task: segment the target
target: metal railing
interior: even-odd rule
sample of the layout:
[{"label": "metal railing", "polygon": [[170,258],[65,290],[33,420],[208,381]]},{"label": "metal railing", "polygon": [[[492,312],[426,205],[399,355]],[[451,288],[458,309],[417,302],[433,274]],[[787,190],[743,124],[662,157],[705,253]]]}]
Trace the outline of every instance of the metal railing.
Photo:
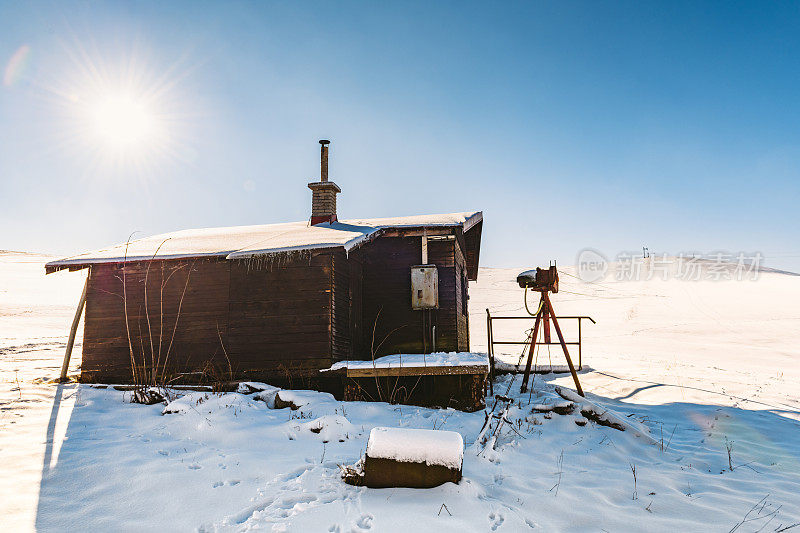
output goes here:
[{"label": "metal railing", "polygon": [[[490,362],[490,387],[494,376],[495,361],[494,354],[494,346],[499,345],[529,345],[532,340],[520,341],[494,341],[492,322],[496,320],[535,320],[536,316],[492,316],[488,308],[486,309],[487,319],[487,345]],[[578,345],[578,370],[582,370],[582,319],[590,320],[594,325],[596,322],[591,316],[558,316],[557,320],[577,320],[578,326],[578,337],[577,341],[564,342],[567,345]],[[537,342],[534,344],[541,345],[560,345],[560,342]]]}]

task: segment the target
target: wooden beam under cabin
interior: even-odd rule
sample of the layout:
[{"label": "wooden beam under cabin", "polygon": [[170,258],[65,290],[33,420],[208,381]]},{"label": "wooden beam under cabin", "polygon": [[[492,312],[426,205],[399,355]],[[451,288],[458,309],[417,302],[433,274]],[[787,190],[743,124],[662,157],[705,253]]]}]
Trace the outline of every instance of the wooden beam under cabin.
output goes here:
[{"label": "wooden beam under cabin", "polygon": [[385,228],[383,231],[382,236],[389,237],[407,237],[436,236],[453,234],[455,227],[420,227],[418,228]]},{"label": "wooden beam under cabin", "polygon": [[349,368],[346,375],[351,378],[372,377],[422,376],[453,375],[464,375],[487,374],[489,370],[487,365],[459,365],[457,366],[408,366],[384,368],[379,367],[375,368]]}]

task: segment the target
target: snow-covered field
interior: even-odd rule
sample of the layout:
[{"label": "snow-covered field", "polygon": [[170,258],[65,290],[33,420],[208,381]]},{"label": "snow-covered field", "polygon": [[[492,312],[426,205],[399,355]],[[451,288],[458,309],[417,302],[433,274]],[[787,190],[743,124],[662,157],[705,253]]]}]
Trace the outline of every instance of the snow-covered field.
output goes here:
[{"label": "snow-covered field", "polygon": [[[571,268],[562,268],[561,291],[552,300],[559,315],[592,315],[598,324],[584,324],[583,387],[592,403],[648,431],[651,439],[584,421],[580,413],[561,415],[541,412],[543,405],[561,402],[553,386],[573,387],[570,375],[536,375],[532,394],[519,394],[520,377],[499,377],[494,391],[517,397],[492,451],[476,443],[485,415],[374,403],[340,402],[328,395],[309,391],[292,392],[298,410],[271,408],[274,391],[246,394],[190,393],[163,415],[164,405],[145,406],[128,403],[124,392],[82,385],[45,383],[58,374],[68,329],[84,281],[83,273],[43,274],[44,256],[0,252],[0,523],[2,531],[133,530],[202,531],[530,531],[782,531],[800,522],[800,282],[800,276],[764,272],[758,281],[606,281],[590,286],[570,276]],[[357,488],[341,483],[338,464],[353,464],[363,452],[371,429],[376,426],[451,430],[465,437],[463,481],[426,490]],[[495,314],[522,315],[522,293],[513,280],[519,270],[482,269],[471,289],[471,339],[473,351],[485,351],[485,308]],[[495,339],[523,340],[531,320],[499,325]],[[559,351],[550,350],[553,364],[564,364]],[[506,361],[515,363],[518,357],[510,349]],[[71,370],[80,363],[78,344]],[[540,364],[548,358],[546,349],[538,355]]]}]

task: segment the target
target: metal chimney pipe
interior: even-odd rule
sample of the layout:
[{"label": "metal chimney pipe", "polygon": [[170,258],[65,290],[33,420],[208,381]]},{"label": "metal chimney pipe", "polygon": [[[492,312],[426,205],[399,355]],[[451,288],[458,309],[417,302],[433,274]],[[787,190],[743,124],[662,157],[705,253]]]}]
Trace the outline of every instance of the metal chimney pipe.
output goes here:
[{"label": "metal chimney pipe", "polygon": [[328,182],[328,145],[331,141],[322,139],[324,140],[319,140],[321,147],[321,182]]}]

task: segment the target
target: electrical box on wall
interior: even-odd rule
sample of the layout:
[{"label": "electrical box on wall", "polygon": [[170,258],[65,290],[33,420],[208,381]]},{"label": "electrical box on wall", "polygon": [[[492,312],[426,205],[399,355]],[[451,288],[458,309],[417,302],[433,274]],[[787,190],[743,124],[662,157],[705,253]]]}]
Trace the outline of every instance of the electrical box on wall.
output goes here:
[{"label": "electrical box on wall", "polygon": [[436,265],[417,265],[411,267],[411,280],[412,298],[411,296],[412,309],[416,310],[429,309],[438,309],[439,305],[438,290],[438,273]]}]

